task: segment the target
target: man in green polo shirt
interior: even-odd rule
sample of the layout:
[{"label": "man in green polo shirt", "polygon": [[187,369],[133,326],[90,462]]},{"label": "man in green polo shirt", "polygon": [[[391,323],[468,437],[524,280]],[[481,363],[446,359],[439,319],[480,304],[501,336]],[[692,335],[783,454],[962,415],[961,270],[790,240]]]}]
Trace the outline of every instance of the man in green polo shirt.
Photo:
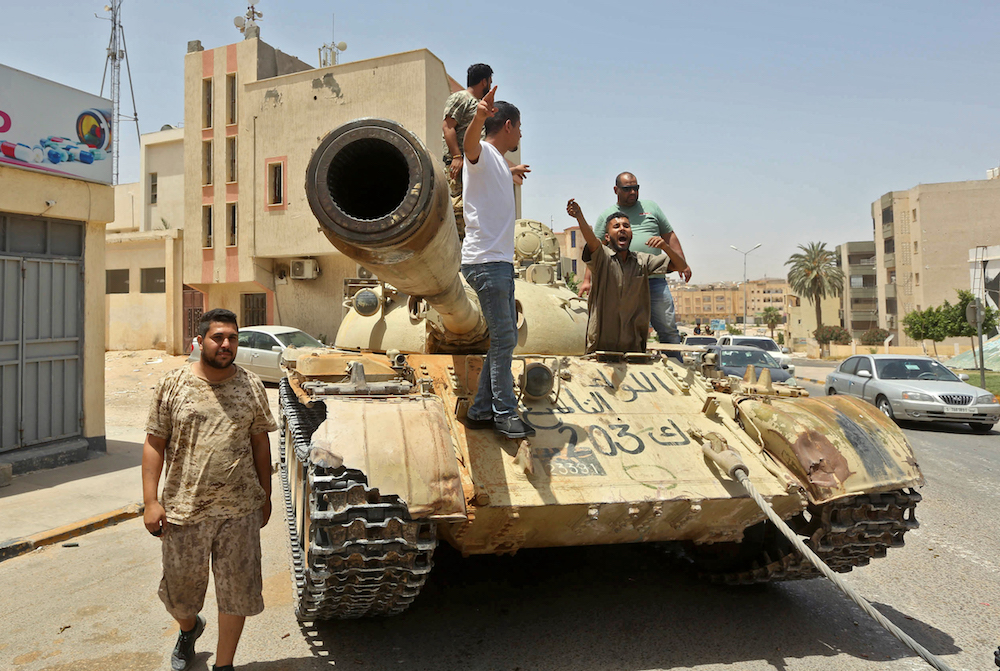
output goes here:
[{"label": "man in green polo shirt", "polygon": [[[628,216],[633,237],[628,250],[656,255],[662,251],[646,244],[651,238],[658,236],[683,258],[684,253],[678,238],[662,211],[653,200],[639,200],[639,185],[635,176],[627,171],[617,175],[614,189],[617,199],[616,203],[601,213],[595,222],[594,233],[601,240],[607,231],[607,216],[620,211]],[[656,332],[659,342],[677,344],[682,342],[675,322],[674,305],[666,278],[661,275],[649,277],[651,312],[651,324]],[[591,275],[589,267],[578,291],[581,296],[589,291],[591,286]],[[689,266],[680,272],[686,283],[691,278],[691,270]]]}]

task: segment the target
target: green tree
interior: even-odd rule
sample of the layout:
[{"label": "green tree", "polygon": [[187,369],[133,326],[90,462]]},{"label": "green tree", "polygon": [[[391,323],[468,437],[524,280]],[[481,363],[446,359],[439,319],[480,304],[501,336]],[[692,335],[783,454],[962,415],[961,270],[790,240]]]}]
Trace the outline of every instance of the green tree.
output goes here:
[{"label": "green tree", "polygon": [[764,323],[769,327],[772,339],[774,339],[774,328],[784,320],[781,313],[776,307],[770,306],[765,308],[764,308],[760,315]]},{"label": "green tree", "polygon": [[565,281],[567,285],[567,287],[575,293],[578,291],[580,280],[574,272],[568,272],[565,277]]},{"label": "green tree", "polygon": [[[966,319],[966,312],[968,305],[974,301],[974,296],[970,291],[962,290],[957,290],[959,302],[953,306],[946,300],[941,307],[942,328],[946,331],[946,336],[957,337],[970,337],[974,359],[976,358],[976,338],[978,334],[977,327]],[[988,305],[984,305],[985,313],[983,327],[983,332],[987,333],[997,328],[998,318],[997,312]],[[979,353],[980,359],[983,354]]]},{"label": "green tree", "polygon": [[936,357],[937,355],[936,343],[943,341],[948,335],[949,328],[947,323],[951,306],[946,307],[942,306],[937,308],[931,307],[921,311],[914,311],[907,314],[902,321],[904,333],[912,339],[920,341],[922,346],[925,340],[932,340]]},{"label": "green tree", "polygon": [[787,278],[793,292],[807,299],[814,305],[816,315],[817,331],[823,328],[821,309],[821,300],[829,296],[838,297],[843,289],[844,273],[836,264],[836,252],[826,249],[826,243],[811,242],[806,245],[799,245],[800,253],[793,254],[784,264],[790,267]]}]

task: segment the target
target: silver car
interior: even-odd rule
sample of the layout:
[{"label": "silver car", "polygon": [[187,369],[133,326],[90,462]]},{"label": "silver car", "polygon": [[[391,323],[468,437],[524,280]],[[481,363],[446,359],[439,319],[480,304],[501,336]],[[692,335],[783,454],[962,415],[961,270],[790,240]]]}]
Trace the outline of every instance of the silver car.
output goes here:
[{"label": "silver car", "polygon": [[[255,373],[265,382],[279,382],[284,376],[284,372],[280,365],[281,353],[287,346],[324,348],[324,344],[299,329],[286,326],[269,325],[239,328],[238,344],[235,362],[245,369]],[[200,349],[195,338],[188,360],[193,361],[200,357]]]},{"label": "silver car", "polygon": [[873,403],[892,420],[967,422],[975,432],[987,433],[1000,418],[1000,402],[992,393],[966,383],[967,375],[957,375],[934,359],[928,357],[914,356],[880,355],[854,355],[840,364],[826,379],[826,394],[831,395],[840,394],[854,396]]}]

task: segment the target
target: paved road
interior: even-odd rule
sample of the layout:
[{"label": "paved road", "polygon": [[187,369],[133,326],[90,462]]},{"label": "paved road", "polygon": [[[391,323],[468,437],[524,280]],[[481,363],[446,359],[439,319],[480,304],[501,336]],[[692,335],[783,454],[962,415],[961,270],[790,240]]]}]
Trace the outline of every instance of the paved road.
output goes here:
[{"label": "paved road", "polygon": [[[704,585],[642,546],[523,551],[514,557],[461,558],[449,550],[439,550],[434,573],[416,604],[406,614],[393,619],[331,623],[302,629],[293,619],[285,540],[278,518],[264,530],[266,613],[249,621],[238,660],[246,671],[334,669],[639,670],[656,669],[821,671],[928,668],[822,580],[747,588],[728,588]],[[905,428],[927,480],[917,512],[922,527],[907,535],[907,546],[845,577],[885,614],[956,669],[989,669],[1000,634],[1000,539],[995,531],[1000,435],[973,435],[960,426],[945,430]],[[29,671],[147,670],[164,668],[176,633],[155,595],[159,567],[157,544],[136,520],[78,538],[79,548],[53,547],[1,563],[0,667]],[[216,629],[211,615],[196,669],[209,668]],[[206,613],[216,608],[210,593]]]}]

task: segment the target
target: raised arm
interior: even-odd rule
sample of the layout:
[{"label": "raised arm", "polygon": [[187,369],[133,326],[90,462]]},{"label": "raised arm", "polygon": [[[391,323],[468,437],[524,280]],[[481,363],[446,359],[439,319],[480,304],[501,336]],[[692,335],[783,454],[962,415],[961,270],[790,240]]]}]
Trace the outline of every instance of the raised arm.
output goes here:
[{"label": "raised arm", "polygon": [[577,221],[580,226],[581,232],[589,250],[593,254],[597,252],[601,247],[601,243],[583,215],[581,207],[576,203],[575,199],[570,199],[567,204],[567,213]]},{"label": "raised arm", "polygon": [[482,151],[480,137],[486,119],[491,117],[497,112],[494,102],[497,89],[495,85],[478,103],[475,115],[467,129],[463,141],[463,145],[466,159],[473,164],[477,163]]}]

